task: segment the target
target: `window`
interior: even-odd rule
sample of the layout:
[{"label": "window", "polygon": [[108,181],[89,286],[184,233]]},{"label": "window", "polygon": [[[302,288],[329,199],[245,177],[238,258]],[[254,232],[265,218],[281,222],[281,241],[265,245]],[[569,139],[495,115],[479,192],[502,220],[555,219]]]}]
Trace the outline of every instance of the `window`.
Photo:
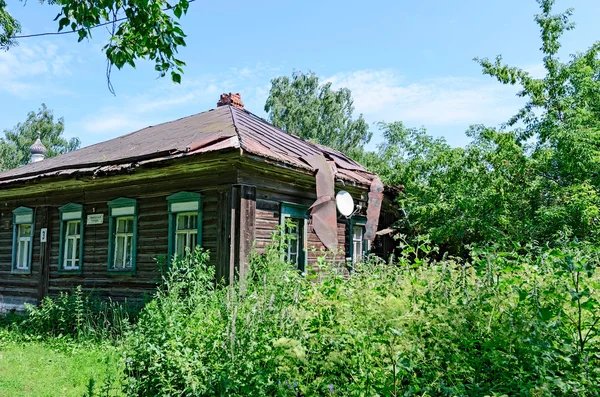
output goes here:
[{"label": "window", "polygon": [[19,207],[13,211],[13,240],[12,263],[12,271],[15,273],[24,273],[28,274],[31,272],[32,252],[32,248],[34,228],[34,218],[32,209],[24,207]]},{"label": "window", "polygon": [[68,204],[59,208],[60,216],[60,232],[59,255],[59,271],[63,273],[77,273],[81,272],[83,260],[83,237],[84,231],[83,210],[83,206],[78,204]]},{"label": "window", "polygon": [[169,235],[168,252],[169,258],[175,255],[182,257],[189,251],[193,251],[197,245],[202,245],[202,195],[198,193],[186,192],[181,192],[167,197],[169,216]]},{"label": "window", "polygon": [[349,233],[350,240],[349,242],[350,256],[352,259],[352,263],[356,263],[361,261],[368,253],[370,249],[370,242],[365,240],[364,239],[365,227],[366,223],[366,219],[361,217],[351,219],[350,225],[350,235]]},{"label": "window", "polygon": [[118,217],[114,219],[116,224],[115,239],[115,252],[113,264],[113,269],[128,269],[132,268],[133,248],[133,231],[134,217]]},{"label": "window", "polygon": [[288,261],[295,265],[298,270],[304,272],[307,264],[307,249],[306,245],[307,239],[307,221],[308,217],[307,213],[308,207],[287,203],[282,203],[281,212],[281,226],[282,232],[288,237],[285,249],[283,253],[284,260]]},{"label": "window", "polygon": [[198,225],[198,213],[182,213],[178,215],[177,213],[175,243],[175,254],[181,257],[185,255],[187,248],[191,251],[197,246]]},{"label": "window", "polygon": [[108,270],[118,272],[135,272],[136,264],[137,242],[137,203],[135,199],[122,198],[108,202],[109,210],[109,247]]}]

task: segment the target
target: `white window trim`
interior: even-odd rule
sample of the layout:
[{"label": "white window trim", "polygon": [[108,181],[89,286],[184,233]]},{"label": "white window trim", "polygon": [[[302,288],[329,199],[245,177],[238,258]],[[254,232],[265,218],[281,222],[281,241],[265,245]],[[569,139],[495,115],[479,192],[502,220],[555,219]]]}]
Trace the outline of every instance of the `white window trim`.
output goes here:
[{"label": "white window trim", "polygon": [[[134,231],[129,232],[125,233],[121,232],[118,232],[118,227],[119,221],[128,220],[135,222],[135,216],[120,216],[114,218],[115,227],[114,238],[114,256],[112,266],[112,270],[128,270],[133,268],[133,256],[134,252],[133,239]],[[123,253],[122,262],[123,266],[117,266],[118,246],[119,237],[123,237]],[[129,266],[126,266],[127,250],[127,244],[128,240],[131,240],[131,249],[130,254],[131,260]]]},{"label": "white window trim", "polygon": [[[196,201],[196,212],[180,212],[174,213],[175,219],[175,228],[174,253],[178,254],[177,252],[178,242],[180,238],[185,238],[184,247],[189,248],[191,252],[196,247],[191,247],[191,237],[192,235],[196,236],[196,246],[198,243],[198,226],[199,216],[197,210],[198,206]],[[196,227],[191,229],[179,229],[180,216],[196,216]]]},{"label": "white window trim", "polygon": [[[64,246],[63,259],[62,270],[79,270],[80,266],[81,258],[79,258],[80,250],[79,244],[81,244],[81,236],[80,232],[81,224],[81,212],[78,212],[78,218],[73,218],[73,220],[65,221],[65,227]],[[69,243],[73,239],[73,245],[72,252],[73,256],[72,265],[68,265],[68,251]],[[73,235],[68,235],[69,224],[76,224],[75,229],[77,233]],[[65,218],[63,215],[63,221]]]},{"label": "white window trim", "polygon": [[[21,236],[20,228],[27,226],[32,227],[34,226],[30,223],[23,223],[17,225],[17,248],[15,265],[15,269],[20,270],[29,270],[29,265],[30,261],[29,254],[30,256],[31,235],[25,236]],[[21,263],[22,253],[22,244],[20,243],[25,243],[25,263]]]}]

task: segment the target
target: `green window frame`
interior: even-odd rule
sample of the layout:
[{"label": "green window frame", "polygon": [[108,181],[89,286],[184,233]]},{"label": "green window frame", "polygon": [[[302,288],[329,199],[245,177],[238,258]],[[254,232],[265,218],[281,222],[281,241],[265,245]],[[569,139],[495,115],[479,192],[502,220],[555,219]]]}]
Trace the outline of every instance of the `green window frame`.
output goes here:
[{"label": "green window frame", "polygon": [[108,252],[107,271],[112,273],[127,274],[135,274],[136,269],[137,255],[138,219],[138,205],[136,199],[124,198],[119,198],[108,202],[109,218],[109,231]]},{"label": "green window frame", "polygon": [[[281,238],[286,234],[296,235],[296,241],[288,240],[286,249],[282,253],[282,260],[289,261],[295,264],[297,269],[304,273],[306,270],[308,257],[307,253],[308,231],[308,222],[309,216],[307,213],[309,207],[291,203],[281,203],[281,216],[280,220],[281,230]],[[295,226],[297,230],[288,230],[288,225],[291,221]]]},{"label": "green window frame", "polygon": [[[177,252],[179,239],[185,239],[184,247],[188,247],[195,236],[196,242],[195,246],[202,246],[203,210],[203,197],[200,193],[188,192],[180,192],[167,197],[169,222],[168,223],[168,258],[172,258]],[[196,216],[196,227],[191,229],[189,227],[183,228],[179,226],[184,219],[187,223]],[[189,247],[191,250],[195,247]]]},{"label": "green window frame", "polygon": [[58,269],[60,274],[81,274],[83,266],[84,242],[84,232],[85,228],[84,217],[84,208],[82,204],[70,203],[59,208],[60,224],[59,255]]},{"label": "green window frame", "polygon": [[[349,224],[348,242],[350,253],[351,262],[354,264],[356,263],[370,252],[370,243],[368,240],[364,240],[365,227],[367,222],[367,219],[363,217],[352,217]],[[360,229],[360,238],[356,239],[355,229]],[[356,245],[359,248],[360,252],[356,252]]]},{"label": "green window frame", "polygon": [[12,256],[12,273],[21,274],[31,274],[31,270],[33,247],[35,223],[35,218],[33,209],[26,207],[19,207],[13,211],[13,233]]}]

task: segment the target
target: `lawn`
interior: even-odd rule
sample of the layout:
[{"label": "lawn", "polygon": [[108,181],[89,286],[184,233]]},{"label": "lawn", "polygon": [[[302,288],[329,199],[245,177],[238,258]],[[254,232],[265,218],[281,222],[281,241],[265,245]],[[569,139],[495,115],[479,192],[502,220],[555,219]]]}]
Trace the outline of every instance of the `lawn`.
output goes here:
[{"label": "lawn", "polygon": [[120,387],[118,380],[118,354],[116,349],[109,346],[102,347],[61,344],[54,346],[41,342],[9,342],[0,344],[0,396],[78,396],[118,396]]}]

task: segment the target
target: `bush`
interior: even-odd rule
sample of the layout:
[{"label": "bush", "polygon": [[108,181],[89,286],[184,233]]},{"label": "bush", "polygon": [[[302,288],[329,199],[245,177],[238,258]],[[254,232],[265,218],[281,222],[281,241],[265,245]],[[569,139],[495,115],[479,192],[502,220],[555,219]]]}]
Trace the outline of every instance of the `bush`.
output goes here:
[{"label": "bush", "polygon": [[46,296],[38,306],[26,305],[26,316],[16,324],[19,330],[30,336],[99,341],[114,340],[124,335],[134,321],[140,309],[138,305],[123,302],[105,301],[94,295],[83,293],[80,286],[69,292],[62,292],[57,296]]},{"label": "bush", "polygon": [[318,277],[303,277],[280,260],[276,248],[252,260],[250,275],[244,284],[226,287],[214,284],[214,269],[208,265],[208,255],[200,251],[174,263],[155,299],[144,309],[137,327],[128,338],[125,359],[127,391],[129,395],[234,396],[411,396],[504,396],[598,396],[597,385],[600,380],[597,328],[599,322],[597,256],[590,248],[572,244],[534,256],[476,248],[469,263],[451,259],[416,266],[402,258],[395,267],[373,261],[359,265],[349,279],[329,268]]}]

